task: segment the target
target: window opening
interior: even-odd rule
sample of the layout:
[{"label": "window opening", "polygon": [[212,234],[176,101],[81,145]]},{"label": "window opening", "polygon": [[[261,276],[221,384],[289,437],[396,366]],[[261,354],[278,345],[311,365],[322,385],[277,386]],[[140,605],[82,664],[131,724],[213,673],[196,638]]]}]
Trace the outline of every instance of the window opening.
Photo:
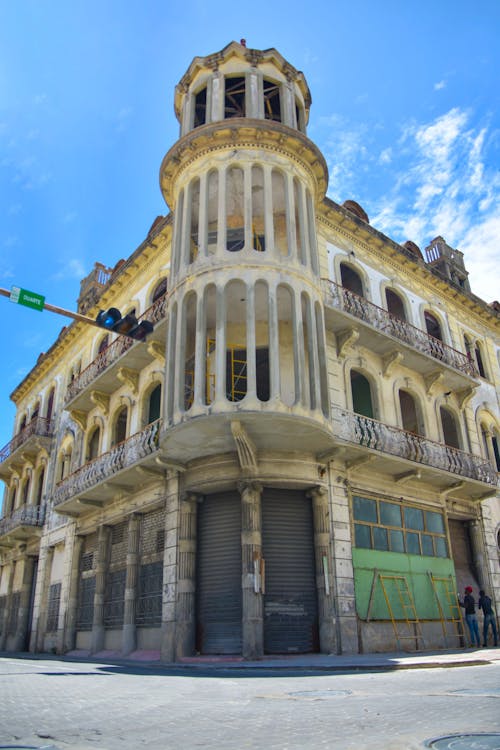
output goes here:
[{"label": "window opening", "polygon": [[198,127],[206,123],[207,105],[207,88],[205,87],[198,92],[195,96],[194,115],[194,128]]},{"label": "window opening", "polygon": [[36,506],[40,506],[42,502],[45,473],[45,469],[42,469],[39,475],[37,488],[36,501]]},{"label": "window opening", "polygon": [[261,347],[256,349],[256,384],[257,398],[261,401],[268,401],[270,397],[270,382],[269,359],[269,349]]},{"label": "window opening", "polygon": [[427,333],[431,336],[441,341],[443,340],[440,325],[438,321],[435,316],[425,310],[424,316]]},{"label": "window opening", "polygon": [[402,420],[402,425],[404,430],[417,434],[421,434],[420,421],[416,402],[413,396],[408,392],[404,390],[399,390],[399,397]]},{"label": "window opening", "polygon": [[264,80],[263,84],[264,96],[264,113],[265,119],[281,122],[280,86],[272,81]]},{"label": "window opening", "polygon": [[245,117],[246,110],[245,107],[245,77],[235,77],[233,78],[226,78],[225,83],[224,117],[225,119],[237,117]]},{"label": "window opening", "polygon": [[152,297],[152,303],[155,302],[167,292],[167,278],[165,277],[159,282],[154,291]]},{"label": "window opening", "polygon": [[98,457],[99,453],[100,433],[100,428],[96,427],[92,433],[88,443],[87,460],[88,462]]},{"label": "window opening", "polygon": [[444,407],[440,407],[440,412],[444,441],[446,445],[460,450],[460,445],[456,421],[454,415],[449,410]]},{"label": "window opening", "polygon": [[149,397],[148,410],[148,425],[160,418],[161,414],[161,384],[158,384],[151,392]]},{"label": "window opening", "polygon": [[53,408],[55,394],[55,390],[56,389],[52,388],[49,394],[47,405],[47,409],[46,414],[47,421],[50,421],[52,416]]},{"label": "window opening", "polygon": [[341,281],[342,287],[360,296],[364,296],[363,291],[363,286],[361,278],[357,272],[349,265],[341,263],[340,268]]},{"label": "window opening", "polygon": [[114,430],[113,446],[125,440],[127,432],[127,428],[128,412],[127,407],[123,407],[119,412],[116,418]]},{"label": "window opening", "polygon": [[481,377],[484,378],[486,377],[485,370],[482,358],[482,356],[480,347],[477,343],[474,352],[478,370]]},{"label": "window opening", "polygon": [[500,452],[499,447],[498,440],[496,436],[492,436],[492,444],[495,461],[497,470],[498,471],[500,472]]},{"label": "window opening", "polygon": [[385,293],[386,297],[387,307],[389,313],[394,316],[401,320],[406,321],[406,316],[403,301],[399,295],[390,289],[386,289]]},{"label": "window opening", "polygon": [[245,349],[229,346],[226,352],[226,396],[228,400],[234,402],[242,400],[245,396],[247,392],[247,353]]},{"label": "window opening", "polygon": [[242,168],[232,167],[227,171],[226,182],[226,249],[231,252],[239,251],[243,249],[245,243],[244,224],[244,177]]},{"label": "window opening", "polygon": [[367,378],[358,371],[352,370],[350,376],[353,407],[353,411],[356,413],[367,417],[373,419],[374,415],[370,383]]}]

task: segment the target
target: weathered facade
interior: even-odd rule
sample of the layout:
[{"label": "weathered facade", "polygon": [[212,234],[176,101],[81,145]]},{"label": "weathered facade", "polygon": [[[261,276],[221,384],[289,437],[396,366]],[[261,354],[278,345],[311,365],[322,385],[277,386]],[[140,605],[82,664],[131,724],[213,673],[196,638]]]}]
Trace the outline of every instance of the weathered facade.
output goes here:
[{"label": "weathered facade", "polygon": [[155,323],[147,342],[138,342],[77,322],[69,326],[11,395],[18,408],[13,438],[0,454],[0,476],[6,484],[0,530],[0,650],[148,653],[167,662],[198,654],[239,654],[252,659],[267,653],[348,652],[453,647],[464,643],[455,594],[466,583],[486,588],[499,605],[500,323],[499,310],[471,294],[462,255],[438,236],[422,253],[412,241],[400,246],[371,226],[363,209],[351,200],[339,205],[325,197],[328,181],[325,160],[306,134],[311,99],[305,78],[274,50],[258,51],[234,42],[217,54],[194,60],[175,91],[175,107],[181,134],[161,163],[160,186],[171,213],[156,220],[141,247],[111,270],[99,264],[81,285],[79,311],[95,318],[99,310],[115,307]]}]

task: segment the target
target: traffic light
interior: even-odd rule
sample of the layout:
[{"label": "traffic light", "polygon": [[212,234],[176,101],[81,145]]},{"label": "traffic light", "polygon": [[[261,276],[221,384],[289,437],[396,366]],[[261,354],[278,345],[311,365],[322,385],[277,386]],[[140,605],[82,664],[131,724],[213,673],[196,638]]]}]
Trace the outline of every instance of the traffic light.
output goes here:
[{"label": "traffic light", "polygon": [[113,332],[124,335],[136,340],[145,340],[148,334],[152,332],[154,327],[150,321],[144,320],[139,322],[134,313],[128,313],[123,318],[119,309],[110,307],[107,311],[101,310],[96,317],[96,322],[98,326]]}]

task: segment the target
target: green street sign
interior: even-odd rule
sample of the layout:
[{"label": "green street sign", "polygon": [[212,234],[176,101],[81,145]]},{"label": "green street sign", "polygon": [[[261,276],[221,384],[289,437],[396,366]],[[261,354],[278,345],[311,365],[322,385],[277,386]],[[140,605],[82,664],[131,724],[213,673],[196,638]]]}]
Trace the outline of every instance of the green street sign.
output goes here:
[{"label": "green street sign", "polygon": [[10,301],[37,310],[41,311],[44,309],[45,297],[36,293],[14,286],[11,288]]}]

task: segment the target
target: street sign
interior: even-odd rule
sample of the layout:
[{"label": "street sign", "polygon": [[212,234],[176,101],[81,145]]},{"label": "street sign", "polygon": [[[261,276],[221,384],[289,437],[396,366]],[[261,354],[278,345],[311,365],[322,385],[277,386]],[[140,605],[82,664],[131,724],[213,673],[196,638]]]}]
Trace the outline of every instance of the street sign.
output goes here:
[{"label": "street sign", "polygon": [[44,309],[45,297],[36,293],[14,286],[11,288],[10,301],[33,309],[41,311]]}]

